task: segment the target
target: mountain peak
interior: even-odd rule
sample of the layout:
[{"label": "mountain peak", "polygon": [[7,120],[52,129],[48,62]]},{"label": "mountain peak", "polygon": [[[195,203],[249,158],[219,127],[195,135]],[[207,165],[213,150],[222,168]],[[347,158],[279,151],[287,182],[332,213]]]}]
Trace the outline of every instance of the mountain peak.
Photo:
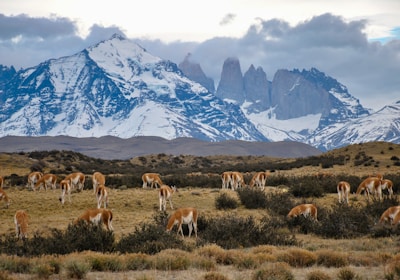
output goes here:
[{"label": "mountain peak", "polygon": [[213,79],[206,76],[203,71],[200,65],[200,64],[190,61],[191,54],[189,52],[185,57],[183,61],[178,66],[183,73],[192,80],[199,83],[206,88],[210,92],[214,93],[215,90],[214,81]]},{"label": "mountain peak", "polygon": [[13,78],[13,82],[6,85],[6,89],[1,96],[0,135],[43,136],[67,135],[74,137],[87,137],[116,136],[123,138],[129,138],[135,136],[160,136],[170,140],[180,137],[190,137],[208,141],[236,140],[257,141],[268,141],[243,114],[240,107],[223,102],[201,85],[186,77],[176,64],[168,60],[164,60],[149,53],[132,41],[124,39],[117,35],[111,39],[101,42],[74,55],[51,60],[42,65],[18,72]]},{"label": "mountain peak", "polygon": [[126,37],[121,34],[117,33],[114,33],[110,38],[110,40],[116,39],[121,40],[127,40]]}]

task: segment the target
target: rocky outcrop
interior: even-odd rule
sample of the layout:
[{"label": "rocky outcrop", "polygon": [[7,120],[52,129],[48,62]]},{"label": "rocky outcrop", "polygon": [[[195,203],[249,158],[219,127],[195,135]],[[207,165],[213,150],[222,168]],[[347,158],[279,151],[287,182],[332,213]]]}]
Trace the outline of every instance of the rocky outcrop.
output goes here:
[{"label": "rocky outcrop", "polygon": [[201,64],[195,63],[190,61],[190,54],[189,54],[183,59],[185,60],[178,65],[179,68],[184,74],[186,76],[190,79],[200,84],[205,87],[208,91],[213,93],[215,92],[215,88],[214,81],[213,79],[206,76],[203,71],[200,65]]},{"label": "rocky outcrop", "polygon": [[4,66],[0,64],[0,92],[4,90],[4,85],[9,82],[16,73],[16,71],[14,67],[12,66],[10,67]]},{"label": "rocky outcrop", "polygon": [[270,93],[269,89],[270,87],[270,83],[267,79],[267,75],[260,66],[256,69],[252,64],[244,75],[243,79],[244,81],[244,89],[246,98],[245,98],[248,102],[252,103],[248,108],[248,110],[255,111],[263,111],[267,109],[272,106]]},{"label": "rocky outcrop", "polygon": [[305,116],[311,114],[326,114],[331,107],[329,93],[324,89],[315,85],[303,77],[299,71],[278,70],[275,74],[272,82],[271,95],[271,102],[272,106],[276,106],[275,113],[277,119],[283,120]]},{"label": "rocky outcrop", "polygon": [[221,74],[221,78],[216,92],[216,96],[224,100],[237,104],[241,104],[245,101],[244,83],[240,65],[238,58],[232,57],[228,58],[224,61],[223,68]]}]

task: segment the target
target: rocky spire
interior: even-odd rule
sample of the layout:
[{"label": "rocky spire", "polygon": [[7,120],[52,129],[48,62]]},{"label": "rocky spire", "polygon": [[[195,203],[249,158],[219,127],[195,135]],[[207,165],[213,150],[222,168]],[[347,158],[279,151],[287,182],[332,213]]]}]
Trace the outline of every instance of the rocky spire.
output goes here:
[{"label": "rocky spire", "polygon": [[223,65],[220,82],[219,83],[216,94],[219,98],[233,102],[238,104],[242,104],[245,100],[244,85],[243,78],[240,65],[238,58],[232,57],[226,59]]},{"label": "rocky spire", "polygon": [[264,110],[268,109],[271,105],[271,101],[269,93],[269,83],[267,79],[267,75],[266,74],[261,67],[255,68],[252,64],[244,75],[244,89],[246,96],[246,100],[254,104],[257,110]]},{"label": "rocky spire", "polygon": [[200,65],[200,64],[192,62],[189,60],[191,55],[189,52],[184,59],[185,60],[178,65],[178,66],[183,73],[190,79],[200,84],[205,87],[208,91],[214,93],[215,91],[214,81],[213,79],[206,76],[203,71]]}]

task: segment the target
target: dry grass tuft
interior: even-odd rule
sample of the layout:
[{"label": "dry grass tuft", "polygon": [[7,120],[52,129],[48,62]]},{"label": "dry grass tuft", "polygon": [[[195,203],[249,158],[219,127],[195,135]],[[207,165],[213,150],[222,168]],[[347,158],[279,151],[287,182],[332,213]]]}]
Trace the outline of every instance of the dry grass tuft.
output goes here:
[{"label": "dry grass tuft", "polygon": [[348,265],[349,263],[348,258],[348,254],[344,253],[338,252],[332,249],[326,250],[320,250],[316,252],[317,258],[317,264],[322,266],[329,267],[343,267]]},{"label": "dry grass tuft", "polygon": [[199,248],[195,251],[198,255],[213,259],[219,264],[232,264],[232,260],[228,255],[226,250],[219,246],[214,244],[210,244],[212,245],[207,245]]},{"label": "dry grass tuft", "polygon": [[150,269],[154,266],[152,258],[149,255],[140,253],[133,253],[129,254],[126,254],[119,257],[122,258],[124,263],[127,270],[146,270]]},{"label": "dry grass tuft", "polygon": [[191,261],[190,263],[191,256],[189,252],[184,251],[176,249],[166,249],[168,250],[164,250],[157,254],[153,257],[154,261],[154,265],[156,269],[160,270],[164,270],[168,271],[173,270],[187,270],[191,265]]},{"label": "dry grass tuft", "polygon": [[317,255],[314,253],[304,249],[298,248],[290,248],[282,252],[281,251],[278,255],[278,260],[284,262],[288,263],[290,266],[295,267],[309,267],[315,264],[317,260]]},{"label": "dry grass tuft", "polygon": [[203,278],[205,280],[227,280],[230,278],[228,278],[222,274],[221,274],[217,272],[212,272],[205,274]]},{"label": "dry grass tuft", "polygon": [[295,279],[293,274],[290,269],[290,268],[287,263],[277,262],[279,263],[266,264],[257,269],[253,274],[253,275],[252,279],[257,280],[293,280]]}]

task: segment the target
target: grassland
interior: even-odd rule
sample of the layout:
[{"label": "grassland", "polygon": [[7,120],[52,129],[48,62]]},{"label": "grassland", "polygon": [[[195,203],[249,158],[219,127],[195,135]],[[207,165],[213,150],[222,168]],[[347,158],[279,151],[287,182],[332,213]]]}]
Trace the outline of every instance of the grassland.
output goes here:
[{"label": "grassland", "polygon": [[[399,253],[400,239],[398,235],[381,238],[361,237],[354,239],[329,239],[311,234],[303,234],[295,233],[300,245],[295,247],[273,246],[265,245],[252,248],[242,248],[231,250],[220,250],[233,259],[229,264],[215,261],[216,257],[212,256],[215,267],[207,268],[191,265],[189,269],[156,269],[104,272],[91,271],[85,275],[86,279],[252,279],[255,272],[268,264],[282,264],[285,254],[299,248],[301,254],[311,254],[318,259],[323,258],[324,254],[346,260],[346,266],[317,264],[307,267],[296,265],[287,266],[296,279],[308,279],[311,272],[318,271],[335,279],[384,279],[394,263],[399,268],[400,257]],[[86,209],[96,207],[95,196],[88,180],[84,191],[72,193],[71,202],[67,200],[64,206],[59,203],[60,190],[34,191],[27,189],[24,183],[10,184],[11,180],[6,183],[5,190],[12,201],[8,209],[3,201],[0,201],[0,234],[14,234],[13,215],[17,209],[26,209],[30,217],[29,230],[30,234],[38,233],[46,235],[54,228],[63,230]],[[322,156],[346,157],[346,164],[324,168],[320,166],[304,166],[283,170],[277,170],[270,176],[301,176],[305,174],[334,175],[339,178],[341,174],[349,174],[360,177],[377,173],[400,175],[400,167],[395,164],[397,155],[400,155],[400,146],[389,143],[373,143],[346,147],[326,153]],[[159,209],[157,191],[153,189],[142,189],[139,183],[132,185],[117,185],[110,187],[110,201],[109,208],[113,210],[114,216],[113,224],[117,240],[134,231],[135,227],[146,221],[150,221]],[[229,212],[239,216],[248,216],[261,217],[269,214],[267,210],[247,209],[241,205],[234,210],[217,210],[215,206],[215,198],[223,192],[233,197],[237,197],[235,192],[212,187],[199,188],[194,184],[178,186],[179,192],[174,194],[173,199],[174,208],[188,206],[197,207],[202,215],[206,217],[224,216]],[[8,177],[12,174],[24,177],[38,161],[25,154],[0,154],[1,176]],[[216,156],[207,158],[212,163],[228,168],[229,164],[233,168],[247,164],[253,166],[274,162],[291,164],[296,159],[267,159],[260,157],[222,157]],[[165,161],[165,156],[150,155],[144,158],[130,160],[139,166],[156,167],[159,162]],[[337,203],[337,195],[332,192],[318,198],[307,198],[317,204],[328,207]],[[192,165],[190,177],[196,176],[198,171],[194,166],[199,165],[192,156],[184,156],[179,165],[186,170]],[[52,159],[46,161],[45,168],[47,172],[56,168],[62,169],[71,165]],[[80,253],[60,257],[63,262],[83,258],[91,253]],[[11,279],[34,279],[39,274],[13,273]],[[287,190],[290,186],[269,185],[265,192],[278,192]],[[197,248],[187,256],[192,261],[205,255],[201,248]],[[350,204],[365,204],[365,198],[351,194]],[[344,268],[355,274],[354,278],[342,278],[338,276]],[[246,257],[258,264],[250,268],[241,263]],[[209,245],[214,254],[223,254],[218,250]],[[186,238],[185,242],[193,245],[195,240]],[[59,279],[60,275],[51,275],[49,279]],[[209,172],[206,176],[219,176],[217,171],[215,175]],[[113,257],[117,259],[128,258],[120,255]],[[176,170],[171,170],[171,175],[163,175],[173,177]],[[212,273],[216,273],[213,278],[205,278]],[[364,163],[358,165],[356,159]],[[250,173],[257,170],[246,170]],[[394,189],[398,194],[398,186]],[[118,176],[117,173],[108,176]],[[305,198],[298,198],[299,202]]]}]

